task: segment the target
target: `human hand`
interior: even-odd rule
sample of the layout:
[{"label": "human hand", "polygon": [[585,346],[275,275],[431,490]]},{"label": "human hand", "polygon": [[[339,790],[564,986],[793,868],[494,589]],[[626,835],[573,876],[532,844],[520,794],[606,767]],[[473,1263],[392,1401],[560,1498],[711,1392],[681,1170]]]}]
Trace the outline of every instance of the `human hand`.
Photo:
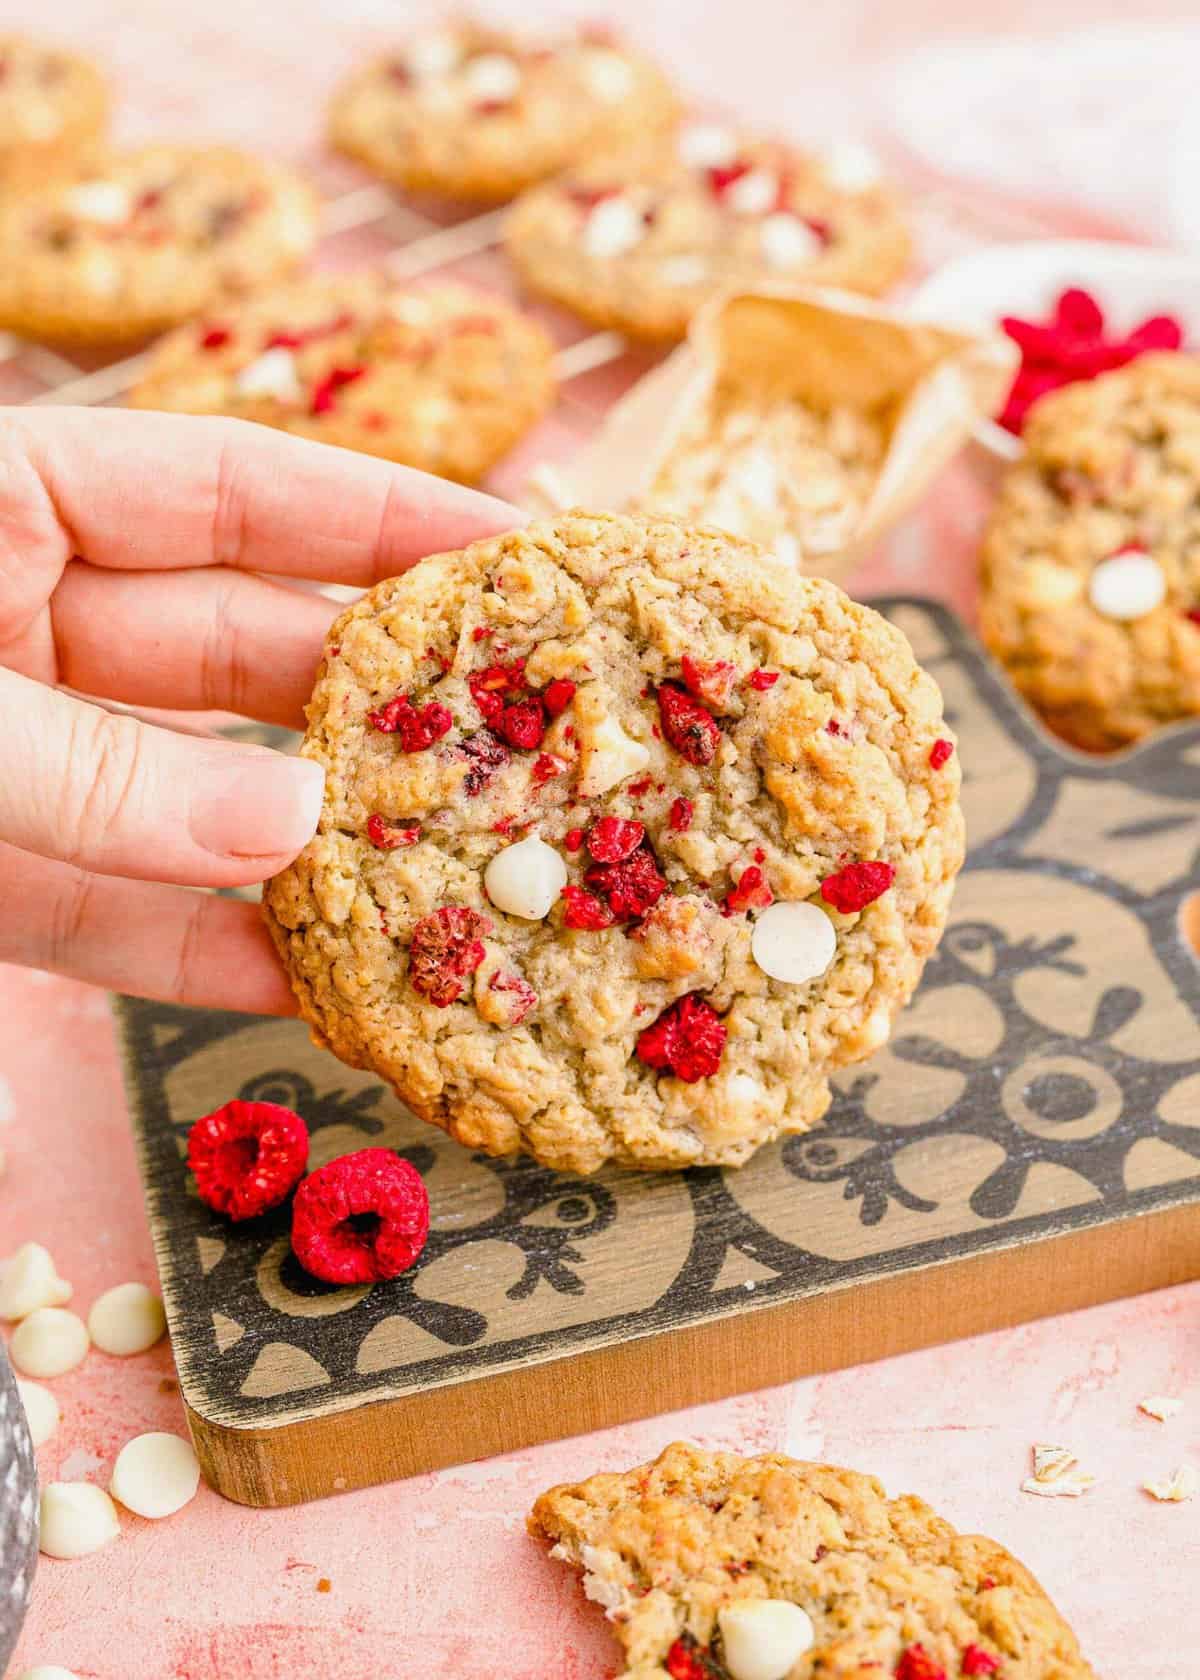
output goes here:
[{"label": "human hand", "polygon": [[309,761],[201,734],[181,734],[85,701],[63,689],[138,706],[229,711],[299,728],[326,630],[336,610],[326,599],[267,581],[258,571],[363,586],[403,570],[424,555],[512,527],[522,516],[499,501],[375,459],[293,438],[244,422],[118,411],[44,408],[0,411],[0,959],[180,1003],[280,1014],[294,1013],[294,1002],[255,905],[189,890],[256,883],[283,868],[314,833],[321,804],[324,772]]}]

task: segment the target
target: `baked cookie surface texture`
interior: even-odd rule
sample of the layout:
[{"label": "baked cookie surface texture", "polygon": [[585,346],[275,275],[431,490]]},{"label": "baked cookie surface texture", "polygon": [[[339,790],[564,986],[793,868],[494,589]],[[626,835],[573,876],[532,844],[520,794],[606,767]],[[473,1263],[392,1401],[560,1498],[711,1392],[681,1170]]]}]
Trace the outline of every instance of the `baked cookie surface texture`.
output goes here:
[{"label": "baked cookie surface texture", "polygon": [[53,45],[17,35],[0,35],[0,187],[7,189],[21,185],[42,186],[47,173],[62,167],[101,138],[107,126],[110,100],[107,85],[101,72],[87,59]]}]

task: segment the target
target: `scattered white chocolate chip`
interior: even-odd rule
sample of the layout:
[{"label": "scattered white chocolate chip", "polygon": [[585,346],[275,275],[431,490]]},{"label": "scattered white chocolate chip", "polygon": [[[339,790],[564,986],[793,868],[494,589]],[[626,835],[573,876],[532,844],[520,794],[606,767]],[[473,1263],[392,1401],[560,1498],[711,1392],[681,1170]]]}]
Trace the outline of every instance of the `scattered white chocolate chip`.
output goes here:
[{"label": "scattered white chocolate chip", "polygon": [[765,259],[772,268],[791,268],[812,260],[821,249],[820,240],[803,220],[789,212],[778,212],[765,217],[759,231],[760,246]]},{"label": "scattered white chocolate chip", "polygon": [[1077,1457],[1067,1448],[1038,1442],[1032,1449],[1034,1475],[1022,1482],[1020,1490],[1043,1497],[1079,1497],[1095,1485],[1095,1476],[1079,1468]]},{"label": "scattered white chocolate chip", "polygon": [[815,903],[801,902],[776,902],[764,910],[755,922],[751,937],[751,954],[758,967],[771,978],[788,983],[802,984],[818,977],[826,971],[836,951],[837,935],[829,918]]},{"label": "scattered white chocolate chip", "polygon": [[116,1459],[110,1484],[111,1493],[127,1509],[145,1518],[158,1519],[175,1514],[195,1496],[199,1483],[199,1465],[192,1443],[180,1436],[163,1432],[149,1432],[131,1439],[121,1450]]},{"label": "scattered white chocolate chip", "polygon": [[42,1307],[21,1321],[12,1335],[9,1350],[14,1364],[22,1373],[35,1378],[52,1378],[63,1374],[80,1364],[88,1351],[89,1339],[86,1327],[76,1314],[57,1307]]},{"label": "scattered white chocolate chip", "polygon": [[586,47],[581,52],[581,65],[584,79],[589,89],[596,98],[608,103],[618,103],[629,97],[634,87],[634,74],[629,62],[618,53],[606,48]]},{"label": "scattered white chocolate chip", "polygon": [[131,214],[133,201],[128,189],[117,182],[97,180],[80,184],[68,190],[64,196],[67,207],[72,214],[84,219],[106,225],[115,225],[127,220]]},{"label": "scattered white chocolate chip", "polygon": [[302,391],[293,355],[288,349],[278,346],[265,352],[240,370],[233,379],[238,395],[249,397],[269,396],[284,401],[299,401]]},{"label": "scattered white chocolate chip", "polygon": [[1050,1482],[1075,1469],[1079,1463],[1076,1457],[1068,1448],[1042,1443],[1035,1443],[1032,1448],[1033,1468],[1034,1478],[1040,1482]]},{"label": "scattered white chocolate chip", "polygon": [[725,1666],[733,1680],[784,1680],[799,1659],[814,1644],[815,1632],[810,1616],[803,1608],[787,1600],[771,1599],[752,1599],[728,1605],[718,1612]]},{"label": "scattered white chocolate chip", "polygon": [[74,1672],[57,1665],[38,1665],[24,1671],[16,1680],[80,1680]]},{"label": "scattered white chocolate chip", "polygon": [[491,859],[484,872],[484,883],[489,899],[501,911],[531,921],[544,919],[568,881],[568,870],[560,853],[535,834],[506,847]]},{"label": "scattered white chocolate chip", "polygon": [[1138,1402],[1138,1410],[1162,1422],[1179,1413],[1182,1408],[1182,1401],[1173,1397],[1154,1395],[1145,1398]]},{"label": "scattered white chocolate chip", "polygon": [[692,124],[683,128],[678,137],[678,154],[682,162],[693,169],[726,166],[736,158],[738,150],[737,137],[729,130],[716,124]]},{"label": "scattered white chocolate chip", "polygon": [[127,1283],[115,1286],[98,1297],[88,1314],[87,1326],[92,1342],[103,1352],[122,1358],[146,1351],[160,1339],[167,1329],[163,1303],[148,1287],[140,1283]]},{"label": "scattered white chocolate chip", "polygon": [[513,99],[521,84],[521,71],[516,61],[507,55],[498,53],[483,53],[469,60],[463,71],[463,78],[472,96],[478,101],[503,103]]},{"label": "scattered white chocolate chip", "polygon": [[25,1414],[33,1446],[38,1448],[51,1438],[58,1426],[60,1419],[60,1410],[54,1395],[40,1383],[30,1382],[17,1378],[16,1386]]},{"label": "scattered white chocolate chip", "polygon": [[645,225],[641,213],[627,197],[614,196],[603,200],[592,209],[584,225],[582,239],[585,250],[594,257],[605,258],[621,255],[639,244],[643,240]]},{"label": "scattered white chocolate chip", "polygon": [[828,183],[841,191],[852,193],[863,192],[879,184],[882,172],[878,157],[869,147],[858,141],[847,139],[835,143],[825,151],[822,160],[823,172]]},{"label": "scattered white chocolate chip", "polygon": [[461,49],[458,41],[452,34],[438,31],[419,36],[409,43],[404,54],[404,65],[419,78],[433,77],[447,74],[453,70],[460,61]]},{"label": "scattered white chocolate chip", "polygon": [[49,1252],[39,1243],[28,1242],[20,1246],[0,1268],[0,1318],[10,1321],[22,1319],[41,1307],[64,1305],[72,1297],[72,1287],[58,1276],[55,1264]]},{"label": "scattered white chocolate chip", "polygon": [[1092,573],[1087,587],[1092,606],[1104,616],[1119,622],[1132,622],[1154,611],[1163,601],[1166,591],[1166,579],[1161,567],[1151,555],[1138,548],[1126,548],[1097,564]]},{"label": "scattered white chocolate chip", "polygon": [[737,214],[752,215],[762,215],[771,209],[778,199],[780,183],[778,177],[771,171],[760,169],[751,169],[731,184],[723,194],[725,204]]},{"label": "scattered white chocolate chip", "polygon": [[646,746],[631,738],[612,715],[606,715],[585,733],[582,727],[578,731],[580,750],[580,771],[577,792],[582,799],[598,797],[622,781],[644,770],[650,761],[650,753]]},{"label": "scattered white chocolate chip", "polygon": [[53,1482],[42,1488],[40,1507],[40,1550],[47,1555],[61,1559],[76,1559],[97,1551],[119,1536],[119,1524],[116,1510],[108,1493],[94,1484],[85,1482]]},{"label": "scattered white chocolate chip", "polygon": [[1200,1475],[1192,1466],[1180,1465],[1167,1477],[1142,1483],[1144,1490],[1156,1500],[1162,1502],[1182,1502],[1192,1499],[1200,1486]]}]

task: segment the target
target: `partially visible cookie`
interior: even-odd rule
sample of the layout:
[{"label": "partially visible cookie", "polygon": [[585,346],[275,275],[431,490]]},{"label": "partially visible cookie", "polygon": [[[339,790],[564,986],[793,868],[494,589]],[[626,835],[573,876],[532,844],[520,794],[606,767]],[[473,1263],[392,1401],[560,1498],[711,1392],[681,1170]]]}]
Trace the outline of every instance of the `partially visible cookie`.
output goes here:
[{"label": "partially visible cookie", "polygon": [[802,578],[747,541],[669,520],[576,513],[427,560],[358,601],[331,628],[301,751],[326,767],[325,803],[316,837],[264,893],[268,922],[314,1036],[350,1064],[376,1070],[420,1116],[492,1155],[523,1151],[560,1170],[592,1172],[608,1159],[657,1168],[743,1163],[764,1141],[808,1128],[828,1107],[830,1072],[879,1048],[941,933],[963,847],[958,766],[936,688],[897,629],[826,582]]},{"label": "partially visible cookie", "polygon": [[1036,402],[1022,432],[1026,453],[1007,473],[985,535],[982,556],[981,624],[985,641],[1052,730],[1083,749],[1117,749],[1168,723],[1200,715],[1200,358],[1182,354],[1150,355],[1092,381],[1075,383]]},{"label": "partially visible cookie", "polygon": [[550,1489],[538,1499],[528,1523],[531,1533],[584,1572],[584,1593],[604,1608],[625,1654],[624,1674],[645,1680],[958,1680],[960,1676],[1016,1680],[1095,1680],[1074,1635],[1031,1573],[993,1540],[959,1533],[915,1496],[889,1499],[875,1477],[775,1455],[747,1458],[676,1443],[651,1464]]},{"label": "partially visible cookie", "polygon": [[586,163],[522,196],[507,220],[506,248],[530,287],[597,324],[655,341],[680,338],[699,307],[722,288],[783,280],[841,287],[869,294],[883,293],[901,276],[910,255],[909,229],[894,192],[879,179],[867,154],[840,150],[823,157],[716,125],[691,123],[674,134]]},{"label": "partially visible cookie", "polygon": [[108,124],[109,94],[103,75],[89,60],[51,44],[16,35],[0,36],[0,186],[6,189],[24,182],[34,187],[44,181],[47,172],[61,167],[100,139]]},{"label": "partially visible cookie", "polygon": [[501,202],[600,149],[622,144],[673,123],[677,107],[671,88],[658,68],[639,52],[596,32],[536,41],[466,20],[413,37],[407,44],[355,72],[336,94],[329,117],[332,143],[376,173],[408,189],[457,197]]},{"label": "partially visible cookie", "polygon": [[554,397],[553,344],[540,326],[499,299],[450,281],[402,288],[380,271],[308,277],[211,313],[171,334],[157,346],[129,401],[136,407],[234,415],[464,481],[476,480],[540,418]]},{"label": "partially visible cookie", "polygon": [[231,149],[151,145],[84,164],[39,191],[19,192],[0,200],[0,326],[29,337],[80,343],[111,343],[141,339],[289,271],[308,253],[316,237],[317,201],[312,189],[291,171]]}]

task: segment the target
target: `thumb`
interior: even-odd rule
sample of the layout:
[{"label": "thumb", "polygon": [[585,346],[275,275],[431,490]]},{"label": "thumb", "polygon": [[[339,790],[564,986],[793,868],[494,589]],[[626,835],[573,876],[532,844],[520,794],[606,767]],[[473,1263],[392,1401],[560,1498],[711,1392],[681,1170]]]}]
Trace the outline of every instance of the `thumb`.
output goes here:
[{"label": "thumb", "polygon": [[70,862],[96,873],[205,886],[231,886],[259,881],[286,865],[314,833],[321,807],[325,774],[318,764],[265,749],[180,735],[101,708],[0,669],[0,712],[6,727],[0,734],[0,837],[25,850]]}]

